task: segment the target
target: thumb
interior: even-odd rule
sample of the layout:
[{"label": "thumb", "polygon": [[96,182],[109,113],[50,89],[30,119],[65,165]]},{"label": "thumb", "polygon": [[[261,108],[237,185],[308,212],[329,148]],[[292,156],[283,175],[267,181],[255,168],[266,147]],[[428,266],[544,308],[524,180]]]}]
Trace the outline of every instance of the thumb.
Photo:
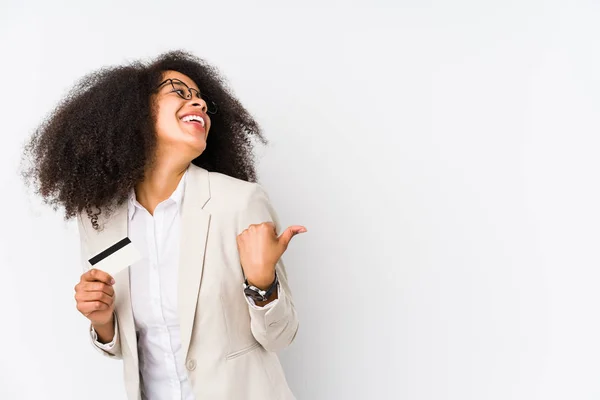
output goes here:
[{"label": "thumb", "polygon": [[284,251],[288,248],[289,243],[294,236],[301,233],[307,232],[307,229],[303,226],[294,225],[289,227],[282,233],[278,239],[280,245],[283,247]]}]

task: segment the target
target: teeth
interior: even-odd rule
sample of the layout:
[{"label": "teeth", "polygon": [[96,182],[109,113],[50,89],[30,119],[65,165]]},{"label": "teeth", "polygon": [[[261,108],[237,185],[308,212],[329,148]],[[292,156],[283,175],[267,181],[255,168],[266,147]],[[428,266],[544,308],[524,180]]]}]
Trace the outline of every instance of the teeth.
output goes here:
[{"label": "teeth", "polygon": [[189,115],[182,118],[182,121],[186,122],[193,121],[199,121],[203,127],[205,126],[205,122],[203,118],[201,116],[195,115]]}]

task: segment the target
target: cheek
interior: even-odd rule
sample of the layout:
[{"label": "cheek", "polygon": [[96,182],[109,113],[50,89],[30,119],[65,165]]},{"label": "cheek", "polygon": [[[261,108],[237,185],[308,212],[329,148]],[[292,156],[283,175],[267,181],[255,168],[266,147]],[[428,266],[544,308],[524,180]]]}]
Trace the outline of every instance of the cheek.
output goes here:
[{"label": "cheek", "polygon": [[155,129],[158,137],[169,137],[176,133],[176,128],[177,130],[179,125],[176,116],[176,109],[171,107],[162,107],[157,110],[156,120],[155,125]]}]

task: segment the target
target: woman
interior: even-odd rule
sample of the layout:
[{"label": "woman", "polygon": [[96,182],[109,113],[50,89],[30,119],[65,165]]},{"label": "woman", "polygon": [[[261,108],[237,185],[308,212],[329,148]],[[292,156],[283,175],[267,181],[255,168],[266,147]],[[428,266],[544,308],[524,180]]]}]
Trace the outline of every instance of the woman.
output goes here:
[{"label": "woman", "polygon": [[[280,233],[277,217],[264,190],[255,181],[251,139],[265,141],[255,120],[229,92],[215,68],[187,53],[179,51],[164,54],[148,65],[138,61],[130,65],[102,69],[84,78],[34,134],[25,151],[34,164],[24,175],[33,182],[47,203],[64,207],[66,218],[77,218],[84,271],[74,290],[78,310],[91,321],[90,333],[93,345],[105,355],[123,360],[125,385],[129,399],[293,399],[276,353],[293,341],[299,325],[281,256],[294,235],[307,231],[303,226],[292,226]],[[98,260],[126,263],[122,248],[134,248],[141,257],[111,276]]]}]

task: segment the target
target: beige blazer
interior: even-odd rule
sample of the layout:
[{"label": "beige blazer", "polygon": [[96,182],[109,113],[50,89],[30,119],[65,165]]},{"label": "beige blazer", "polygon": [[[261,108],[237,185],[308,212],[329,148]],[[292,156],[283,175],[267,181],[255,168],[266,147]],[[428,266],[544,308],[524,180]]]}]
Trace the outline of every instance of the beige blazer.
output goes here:
[{"label": "beige blazer", "polygon": [[[239,258],[236,237],[250,225],[270,221],[274,222],[280,235],[281,226],[265,192],[260,185],[205,170],[190,163],[182,207],[182,228],[178,282],[178,308],[182,344],[188,375],[197,399],[266,400],[295,399],[288,386],[276,352],[288,346],[295,338],[298,328],[298,321],[283,262],[279,261],[276,267],[280,283],[280,294],[278,303],[269,310],[257,310],[249,306],[244,296],[242,284],[244,280]],[[116,354],[107,356],[123,360],[124,378],[128,399],[141,400],[136,335],[130,298],[129,267],[115,275],[115,311],[118,323]],[[94,230],[86,214],[79,215],[78,224],[82,256],[87,260],[127,236],[127,201],[108,218],[99,218],[99,224],[105,228],[99,232]]]}]

